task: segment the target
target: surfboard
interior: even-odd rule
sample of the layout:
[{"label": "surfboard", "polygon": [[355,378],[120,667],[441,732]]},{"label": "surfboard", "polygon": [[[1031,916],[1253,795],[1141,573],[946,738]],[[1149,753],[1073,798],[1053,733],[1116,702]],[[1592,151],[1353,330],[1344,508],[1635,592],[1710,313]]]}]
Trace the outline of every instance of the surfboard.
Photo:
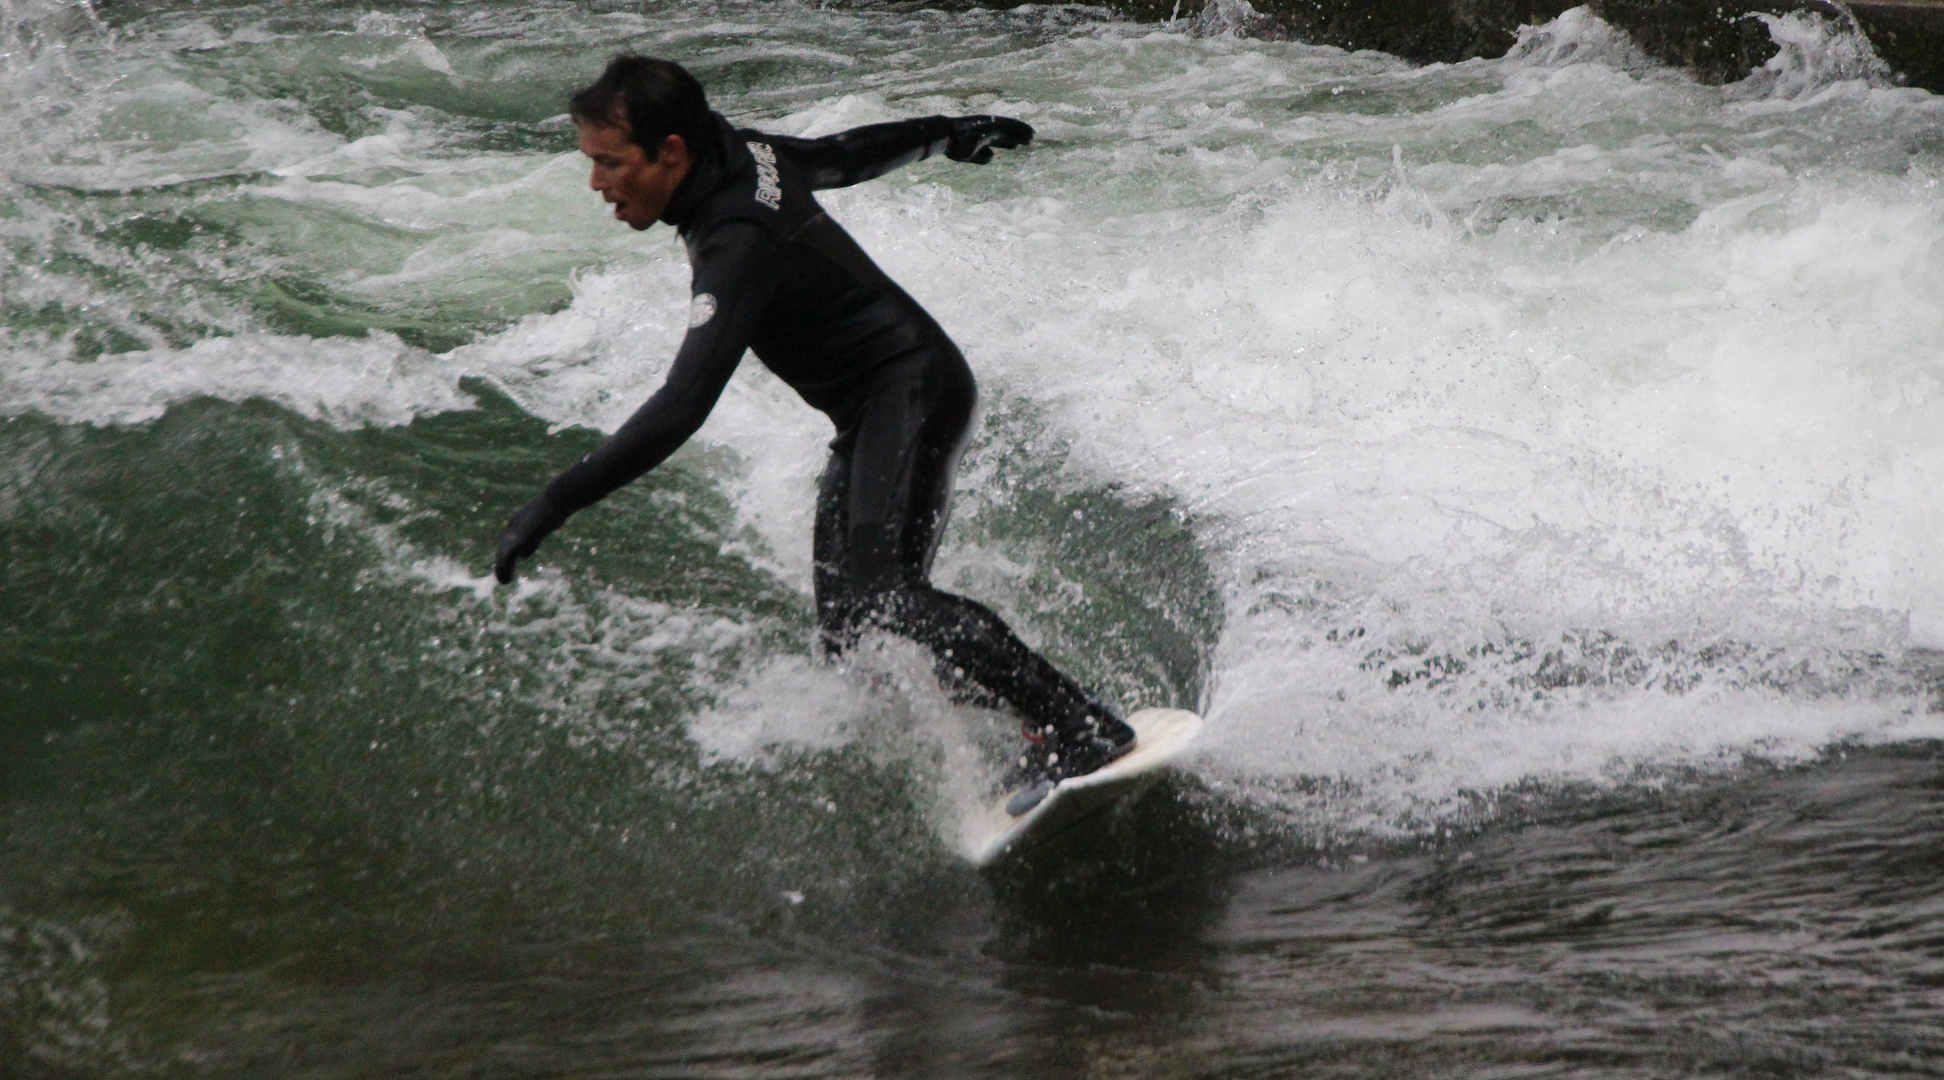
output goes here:
[{"label": "surfboard", "polygon": [[1082,823],[1119,800],[1139,792],[1159,776],[1162,769],[1186,750],[1204,725],[1200,717],[1187,710],[1157,708],[1140,710],[1125,718],[1138,734],[1134,750],[1097,771],[1061,781],[1038,803],[1017,816],[1008,812],[1008,804],[1020,791],[1005,791],[992,800],[968,829],[968,857],[975,866],[988,866],[1002,855],[1048,839]]}]

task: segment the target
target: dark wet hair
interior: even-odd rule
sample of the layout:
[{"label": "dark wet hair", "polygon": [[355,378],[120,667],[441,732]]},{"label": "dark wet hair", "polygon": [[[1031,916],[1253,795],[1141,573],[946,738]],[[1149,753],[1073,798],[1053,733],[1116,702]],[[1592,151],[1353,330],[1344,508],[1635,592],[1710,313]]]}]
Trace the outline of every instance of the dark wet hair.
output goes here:
[{"label": "dark wet hair", "polygon": [[680,65],[665,60],[624,53],[613,57],[599,78],[570,97],[570,114],[577,123],[621,129],[654,160],[668,134],[680,135],[694,156],[719,151],[716,125],[700,83]]}]

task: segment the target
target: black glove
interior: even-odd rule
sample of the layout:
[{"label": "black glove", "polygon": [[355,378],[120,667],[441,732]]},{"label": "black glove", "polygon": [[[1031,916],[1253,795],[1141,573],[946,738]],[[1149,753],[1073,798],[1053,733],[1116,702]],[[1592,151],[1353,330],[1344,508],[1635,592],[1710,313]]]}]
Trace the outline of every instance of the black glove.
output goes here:
[{"label": "black glove", "polygon": [[533,556],[542,540],[562,525],[569,516],[542,495],[515,512],[499,538],[493,572],[500,583],[507,584],[514,582],[516,560]]},{"label": "black glove", "polygon": [[1031,142],[1035,130],[1024,122],[1007,117],[977,115],[950,119],[952,130],[946,141],[944,153],[950,160],[980,164],[988,163],[993,158],[993,148],[1012,149]]}]

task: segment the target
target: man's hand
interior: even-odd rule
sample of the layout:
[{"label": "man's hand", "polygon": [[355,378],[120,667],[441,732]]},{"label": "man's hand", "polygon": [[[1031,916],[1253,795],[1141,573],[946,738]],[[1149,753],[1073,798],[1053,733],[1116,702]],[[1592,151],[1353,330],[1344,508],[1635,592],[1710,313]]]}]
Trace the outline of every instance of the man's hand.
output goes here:
[{"label": "man's hand", "polygon": [[515,512],[498,540],[494,569],[495,576],[501,584],[510,584],[515,580],[516,560],[532,556],[542,540],[565,522],[568,516],[542,495]]},{"label": "man's hand", "polygon": [[946,142],[944,154],[953,161],[986,164],[993,158],[993,148],[1010,149],[1030,143],[1034,136],[1034,129],[1024,122],[1007,117],[978,115],[951,119],[953,130]]}]

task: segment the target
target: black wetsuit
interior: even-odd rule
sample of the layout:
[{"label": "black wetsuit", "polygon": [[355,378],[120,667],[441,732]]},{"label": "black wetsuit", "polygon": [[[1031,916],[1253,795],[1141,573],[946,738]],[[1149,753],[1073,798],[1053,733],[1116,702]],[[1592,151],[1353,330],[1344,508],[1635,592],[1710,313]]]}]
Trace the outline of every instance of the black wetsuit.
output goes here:
[{"label": "black wetsuit", "polygon": [[[1037,727],[1050,724],[1062,735],[1107,713],[1075,684],[1027,646],[986,606],[936,589],[927,581],[932,557],[946,519],[954,466],[975,409],[975,381],[960,351],[921,306],[889,279],[815,201],[812,190],[852,185],[945,150],[961,120],[936,117],[860,128],[814,141],[736,129],[718,118],[721,148],[698,154],[662,220],[677,227],[688,248],[693,274],[689,329],[662,387],[606,441],[552,482],[542,495],[549,528],[656,466],[702,426],[747,348],[837,427],[817,500],[814,585],[820,641],[840,653],[872,626],[914,639],[937,655],[941,676],[959,688],[998,695]],[[990,158],[982,143],[971,160]]]}]

